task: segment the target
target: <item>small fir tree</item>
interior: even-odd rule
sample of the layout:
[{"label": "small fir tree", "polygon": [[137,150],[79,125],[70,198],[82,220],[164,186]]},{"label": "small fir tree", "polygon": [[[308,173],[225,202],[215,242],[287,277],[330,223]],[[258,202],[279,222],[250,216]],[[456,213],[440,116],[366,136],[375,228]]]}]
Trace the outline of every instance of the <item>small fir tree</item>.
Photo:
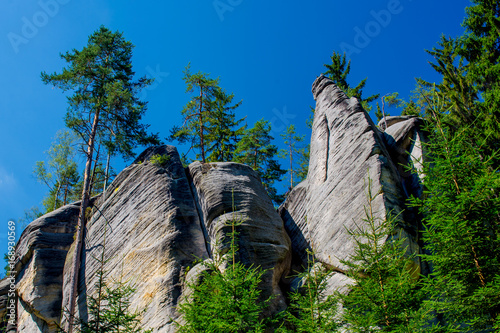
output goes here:
[{"label": "small fir tree", "polygon": [[323,267],[321,263],[314,264],[312,252],[309,255],[310,260],[309,265],[305,272],[299,275],[303,282],[299,289],[289,295],[290,304],[284,314],[285,324],[277,331],[283,333],[289,332],[312,333],[319,333],[336,332],[340,329],[339,312],[339,300],[337,295],[328,295],[326,292],[328,279],[331,275],[332,271]]},{"label": "small fir tree", "polygon": [[183,316],[185,324],[178,324],[179,332],[212,332],[216,333],[239,332],[264,332],[265,325],[260,318],[263,311],[267,305],[267,301],[259,301],[261,292],[258,286],[265,272],[257,267],[248,267],[237,261],[238,251],[238,235],[237,228],[244,220],[233,215],[232,219],[228,223],[231,229],[228,239],[229,251],[224,255],[220,252],[214,252],[213,260],[203,262],[207,269],[203,273],[200,284],[193,283],[188,285],[192,292],[187,300],[179,306],[179,311]]},{"label": "small fir tree", "polygon": [[368,204],[365,209],[366,215],[362,225],[358,225],[355,230],[347,230],[355,243],[354,253],[349,259],[340,261],[347,266],[346,274],[355,281],[348,294],[339,294],[343,307],[343,318],[349,330],[356,332],[428,332],[424,329],[429,312],[424,305],[425,294],[422,289],[421,281],[418,276],[419,271],[414,260],[417,254],[408,254],[404,245],[405,239],[396,232],[396,219],[389,214],[387,219],[383,220],[376,217],[373,208],[373,201],[381,192],[374,195],[371,191],[371,179],[368,183]]}]

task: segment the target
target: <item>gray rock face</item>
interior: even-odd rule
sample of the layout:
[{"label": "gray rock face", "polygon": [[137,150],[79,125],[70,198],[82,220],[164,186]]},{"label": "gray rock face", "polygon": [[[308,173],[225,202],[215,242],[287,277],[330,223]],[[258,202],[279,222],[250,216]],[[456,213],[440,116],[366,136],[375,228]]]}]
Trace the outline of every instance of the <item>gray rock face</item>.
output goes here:
[{"label": "gray rock face", "polygon": [[[177,317],[176,308],[177,302],[182,292],[182,282],[186,269],[198,258],[208,258],[205,241],[194,199],[191,193],[189,183],[175,147],[169,146],[149,148],[130,166],[120,173],[97,203],[87,227],[82,264],[79,282],[79,299],[77,312],[80,318],[87,318],[86,295],[93,295],[96,282],[96,273],[100,268],[100,262],[95,258],[101,258],[103,249],[106,262],[103,267],[109,282],[114,280],[129,281],[137,289],[131,300],[131,309],[146,309],[141,322],[145,328],[153,328],[153,332],[170,332],[175,330],[171,320]],[[162,165],[151,163],[150,158],[154,155],[168,155],[168,160]],[[72,266],[69,255],[65,270]]]},{"label": "gray rock face", "polygon": [[[352,281],[343,274],[344,267],[340,261],[353,255],[354,244],[346,230],[363,223],[370,178],[372,194],[380,193],[371,204],[377,218],[385,219],[389,211],[399,215],[398,225],[402,236],[407,238],[408,251],[419,252],[415,235],[420,227],[418,217],[404,204],[408,196],[422,194],[419,181],[423,177],[421,163],[425,150],[426,137],[420,119],[412,117],[388,117],[385,131],[378,129],[355,98],[349,98],[328,79],[321,77],[313,83],[313,95],[317,102],[311,140],[311,157],[307,179],[293,189],[277,213],[258,176],[250,167],[234,163],[193,163],[187,169],[183,167],[176,149],[171,146],[150,147],[130,166],[121,172],[104,194],[94,201],[87,226],[79,278],[77,316],[83,319],[88,318],[87,297],[95,293],[96,274],[101,268],[99,258],[105,258],[102,268],[109,283],[117,280],[128,281],[136,290],[131,299],[131,309],[143,309],[142,326],[157,332],[175,332],[174,320],[180,320],[176,307],[188,292],[187,281],[197,281],[204,269],[203,263],[214,259],[214,253],[227,253],[231,219],[238,220],[239,243],[238,260],[247,265],[259,266],[266,271],[261,284],[263,299],[274,296],[265,316],[286,308],[286,296],[283,289],[297,289],[302,281],[289,277],[310,266],[314,269],[334,268],[328,282],[328,290],[346,291]],[[74,246],[73,241],[79,208],[78,204],[71,204],[32,222],[22,234],[16,250],[18,332],[55,332],[63,308],[68,304],[68,280]],[[4,279],[0,284],[0,314],[5,313],[8,284]],[[315,264],[309,265],[308,251],[314,252]],[[417,174],[406,171],[409,166],[415,167]]]},{"label": "gray rock face", "polygon": [[286,308],[285,298],[279,286],[280,281],[285,278],[289,271],[291,258],[289,238],[284,229],[283,222],[275,210],[256,172],[248,166],[235,163],[210,163],[204,164],[195,162],[189,166],[189,173],[192,179],[195,195],[200,205],[201,217],[206,228],[212,252],[225,253],[229,245],[221,240],[231,231],[230,220],[242,221],[242,225],[236,228],[239,233],[239,259],[242,263],[267,270],[264,274],[261,286],[263,291],[261,295],[263,299],[274,297],[268,312],[273,313]]},{"label": "gray rock face", "polygon": [[55,332],[59,321],[62,307],[62,275],[67,252],[73,242],[73,237],[80,207],[76,204],[65,206],[38,219],[29,224],[22,234],[16,248],[16,263],[15,270],[19,273],[16,277],[18,297],[18,332],[36,332],[36,327],[45,332]]},{"label": "gray rock face", "polygon": [[[408,162],[408,137],[412,137],[408,128],[416,128],[408,125],[416,119],[387,122],[393,126],[406,125],[404,133],[393,138],[389,133],[383,134],[375,125],[356,99],[347,97],[332,81],[322,76],[315,81],[312,89],[316,104],[311,141],[311,154],[307,179],[293,190],[280,209],[287,231],[291,235],[293,252],[301,258],[294,257],[294,262],[301,262],[304,267],[304,250],[310,248],[314,251],[315,259],[340,272],[347,268],[339,261],[348,258],[353,254],[354,243],[347,231],[362,223],[365,216],[365,208],[368,204],[367,198],[369,179],[371,180],[371,190],[373,194],[381,192],[371,204],[377,218],[385,219],[389,211],[398,214],[405,210],[405,201],[408,196],[400,173],[394,160],[400,154],[404,154],[404,160]],[[409,251],[420,251],[412,232],[417,221],[413,215],[407,213],[400,215],[403,236],[408,237]],[[345,287],[350,281],[337,274],[330,282],[331,288]],[[394,146],[388,147],[385,143],[392,140]]]}]

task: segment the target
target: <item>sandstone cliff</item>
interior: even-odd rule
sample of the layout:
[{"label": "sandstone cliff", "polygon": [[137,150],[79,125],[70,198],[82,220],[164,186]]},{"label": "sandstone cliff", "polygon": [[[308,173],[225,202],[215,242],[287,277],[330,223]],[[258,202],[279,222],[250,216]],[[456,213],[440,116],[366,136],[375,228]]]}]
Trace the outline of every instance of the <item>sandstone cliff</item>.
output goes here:
[{"label": "sandstone cliff", "polygon": [[[249,167],[234,163],[194,163],[185,169],[174,146],[149,147],[135,162],[120,173],[106,192],[94,200],[90,219],[87,224],[78,291],[79,295],[77,313],[82,319],[87,317],[86,296],[93,293],[103,248],[106,261],[103,267],[109,279],[123,279],[132,283],[136,289],[132,301],[132,308],[146,309],[141,322],[155,332],[175,332],[173,322],[178,316],[176,308],[185,290],[186,271],[191,268],[190,275],[201,269],[199,261],[210,260],[214,251],[225,251],[225,244],[220,241],[227,232],[226,221],[236,215],[241,219],[239,261],[267,269],[262,283],[263,297],[275,296],[266,313],[271,314],[286,308],[286,293],[295,283],[288,277],[307,267],[307,250],[313,251],[316,260],[334,269],[336,273],[330,277],[329,289],[345,287],[350,281],[342,273],[344,267],[339,261],[350,256],[354,246],[345,230],[362,222],[369,176],[374,192],[383,191],[375,203],[375,210],[382,219],[389,212],[400,213],[398,227],[408,239],[409,251],[419,252],[417,233],[420,226],[418,218],[404,203],[411,194],[420,195],[419,175],[407,171],[406,167],[412,165],[419,171],[419,159],[423,157],[421,144],[425,139],[419,118],[391,117],[384,132],[378,129],[355,98],[350,99],[328,79],[320,77],[313,83],[313,95],[317,102],[311,138],[311,157],[307,179],[292,190],[284,204],[276,212],[257,174]],[[67,275],[74,247],[73,240],[79,204],[70,204],[33,221],[22,234],[16,249],[18,332],[55,332],[66,303]],[[5,313],[7,283],[0,283],[0,314]],[[168,156],[161,165],[150,160],[153,155]]]}]

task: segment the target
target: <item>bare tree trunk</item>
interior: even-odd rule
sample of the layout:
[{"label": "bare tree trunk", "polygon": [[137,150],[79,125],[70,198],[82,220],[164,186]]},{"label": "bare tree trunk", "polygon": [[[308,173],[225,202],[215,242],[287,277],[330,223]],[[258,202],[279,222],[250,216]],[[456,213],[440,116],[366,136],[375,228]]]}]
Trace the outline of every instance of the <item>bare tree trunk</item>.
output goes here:
[{"label": "bare tree trunk", "polygon": [[205,159],[204,140],[204,133],[203,118],[202,114],[203,106],[203,88],[200,82],[200,99],[199,116],[200,136],[200,144],[201,148],[202,162],[205,163]]},{"label": "bare tree trunk", "polygon": [[103,194],[106,191],[108,179],[109,179],[109,175],[110,159],[110,154],[108,150],[107,159],[105,172],[105,176],[103,188]]},{"label": "bare tree trunk", "polygon": [[78,221],[76,239],[76,248],[75,248],[72,260],[73,265],[71,271],[70,281],[69,283],[70,287],[68,316],[64,328],[67,333],[72,333],[73,329],[73,323],[75,316],[76,299],[78,295],[77,291],[79,276],[79,271],[81,263],[81,256],[83,241],[83,237],[85,225],[85,215],[89,200],[90,179],[90,175],[92,167],[95,139],[99,117],[99,110],[96,110],[94,117],[92,128],[88,143],[87,158],[84,176],[84,182],[82,194],[82,199]]},{"label": "bare tree trunk", "polygon": [[58,184],[54,199],[54,206],[53,210],[56,210],[57,208],[57,202],[61,186],[61,182],[59,180],[59,184]]}]

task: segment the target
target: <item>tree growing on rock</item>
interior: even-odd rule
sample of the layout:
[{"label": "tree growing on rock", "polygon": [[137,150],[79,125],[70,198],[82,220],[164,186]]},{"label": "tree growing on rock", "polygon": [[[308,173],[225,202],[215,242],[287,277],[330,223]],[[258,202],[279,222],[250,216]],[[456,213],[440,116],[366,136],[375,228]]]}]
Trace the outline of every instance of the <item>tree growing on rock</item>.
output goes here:
[{"label": "tree growing on rock", "polygon": [[[60,55],[69,64],[59,73],[48,74],[43,72],[41,76],[43,82],[72,93],[68,98],[69,105],[65,118],[66,126],[77,133],[85,144],[85,155],[86,161],[83,184],[82,200],[78,222],[76,241],[77,245],[74,252],[73,265],[71,272],[71,290],[68,296],[70,317],[74,315],[75,304],[77,293],[77,285],[83,239],[83,231],[85,224],[85,212],[89,202],[89,191],[96,144],[99,142],[127,158],[133,156],[133,148],[138,144],[158,143],[157,136],[148,135],[146,131],[148,126],[140,123],[146,109],[146,103],[138,99],[138,92],[153,81],[144,77],[134,82],[134,73],[131,62],[133,45],[124,39],[122,34],[118,32],[113,32],[103,26],[89,37],[87,46],[80,50],[73,50]],[[71,333],[72,329],[71,320],[68,320],[66,330]]]},{"label": "tree growing on rock", "polygon": [[234,98],[234,94],[229,94],[220,88],[215,91],[214,97],[216,97],[212,103],[212,108],[208,122],[206,139],[208,143],[207,152],[209,154],[206,159],[210,162],[224,162],[233,160],[237,143],[245,131],[246,125],[240,126],[244,119],[237,119],[234,110],[240,106],[242,102],[231,105]]},{"label": "tree growing on rock", "polygon": [[349,97],[356,97],[368,113],[371,109],[370,103],[379,98],[379,93],[365,98],[362,96],[366,83],[367,79],[365,78],[354,87],[353,87],[348,83],[347,78],[351,69],[351,61],[346,61],[346,57],[345,53],[342,55],[334,51],[331,57],[331,64],[325,64],[327,71],[323,73],[326,77],[330,79]]}]

